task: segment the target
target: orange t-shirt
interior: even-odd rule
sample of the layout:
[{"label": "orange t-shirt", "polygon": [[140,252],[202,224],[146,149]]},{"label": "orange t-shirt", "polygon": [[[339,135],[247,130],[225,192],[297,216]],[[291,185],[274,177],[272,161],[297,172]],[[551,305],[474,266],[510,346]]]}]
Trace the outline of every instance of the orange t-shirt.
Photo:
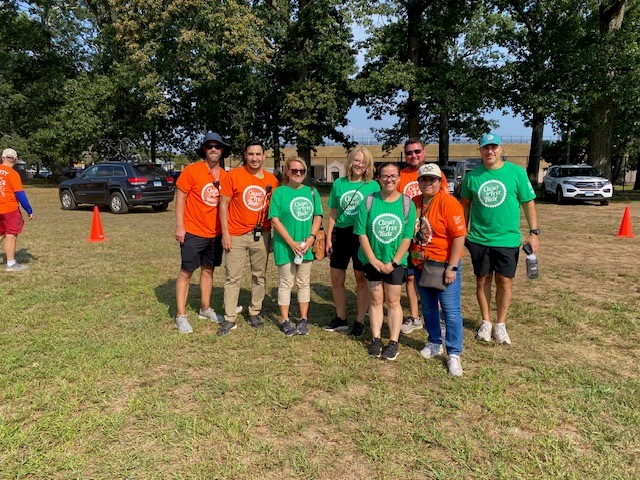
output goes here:
[{"label": "orange t-shirt", "polygon": [[264,170],[262,172],[264,176],[262,179],[250,173],[244,165],[230,171],[221,183],[221,195],[232,198],[229,207],[228,218],[229,234],[235,236],[245,234],[253,230],[257,224],[262,223],[263,231],[270,231],[271,223],[268,219],[268,211],[272,193],[278,185],[278,181],[274,175]]},{"label": "orange t-shirt", "polygon": [[22,191],[23,188],[20,176],[13,168],[5,165],[0,165],[0,214],[4,214],[12,212],[19,208],[19,203],[15,195],[15,192]]},{"label": "orange t-shirt", "polygon": [[[428,208],[422,208],[422,195],[412,198],[416,206],[418,228],[422,233],[423,242],[417,242],[414,237],[410,249],[412,263],[417,266],[421,264],[425,257],[439,262],[446,262],[450,256],[453,239],[467,234],[463,207],[455,197],[449,194],[447,190],[441,187],[440,191],[434,196]],[[419,251],[421,254],[413,255]]]},{"label": "orange t-shirt", "polygon": [[220,193],[220,184],[228,173],[222,168],[218,168],[219,178],[214,177],[205,161],[199,161],[184,168],[175,185],[183,192],[187,194],[184,213],[184,227],[187,232],[205,238],[212,238],[222,234],[218,212],[218,208]]},{"label": "orange t-shirt", "polygon": [[398,185],[397,190],[411,198],[421,195],[418,183],[418,169],[412,171],[407,167],[400,171],[400,177]]}]

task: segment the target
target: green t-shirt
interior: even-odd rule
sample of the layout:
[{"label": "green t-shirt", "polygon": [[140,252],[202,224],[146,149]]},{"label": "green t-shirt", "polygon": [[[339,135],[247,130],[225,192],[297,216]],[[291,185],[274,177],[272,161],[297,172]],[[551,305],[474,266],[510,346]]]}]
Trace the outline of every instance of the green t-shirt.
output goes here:
[{"label": "green t-shirt", "polygon": [[[271,199],[269,211],[269,219],[277,217],[295,242],[299,243],[310,236],[314,216],[322,216],[322,201],[316,189],[313,195],[310,186],[304,185],[297,189],[291,188],[285,184],[275,189]],[[295,255],[293,251],[274,228],[274,257],[276,265],[281,265],[293,262]],[[311,247],[304,256],[304,260],[313,260],[314,256]]]},{"label": "green t-shirt", "polygon": [[521,241],[520,222],[520,204],[536,199],[536,195],[524,169],[506,161],[503,166],[495,170],[488,170],[483,164],[466,175],[461,190],[461,197],[471,200],[470,215],[470,229],[467,237],[469,241],[486,246],[501,247],[519,247]]},{"label": "green t-shirt", "polygon": [[[380,193],[373,193],[373,200],[370,211],[367,211],[366,201],[361,202],[354,227],[354,235],[367,235],[375,257],[384,263],[392,261],[403,239],[413,239],[416,216],[416,208],[414,202],[408,202],[410,206],[406,223],[404,214],[402,194],[395,202],[385,202],[382,198]],[[364,265],[369,263],[361,247],[358,252],[358,257]],[[408,252],[398,264],[407,267]]]},{"label": "green t-shirt", "polygon": [[329,208],[337,210],[337,218],[336,227],[341,228],[352,227],[355,223],[360,205],[369,194],[380,191],[380,185],[375,181],[370,181],[366,183],[362,181],[353,182],[349,181],[347,177],[341,177],[334,182],[331,189],[328,204]]}]

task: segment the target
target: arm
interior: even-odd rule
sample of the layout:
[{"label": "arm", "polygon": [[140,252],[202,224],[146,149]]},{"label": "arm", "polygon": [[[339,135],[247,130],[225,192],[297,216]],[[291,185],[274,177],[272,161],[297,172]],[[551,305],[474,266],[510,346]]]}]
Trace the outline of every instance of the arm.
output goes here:
[{"label": "arm", "polygon": [[27,212],[29,220],[33,219],[33,210],[31,206],[30,205],[25,192],[21,190],[15,192],[15,195],[23,209]]},{"label": "arm", "polygon": [[402,259],[408,250],[410,246],[412,239],[403,238],[395,254],[392,259],[392,261],[385,265],[386,269],[385,273],[391,273],[394,269],[393,263],[398,264],[402,261]]},{"label": "arm", "polygon": [[367,259],[372,266],[381,273],[385,273],[385,264],[375,257],[374,253],[371,246],[367,235],[359,235],[360,245]]},{"label": "arm", "polygon": [[231,197],[220,195],[220,202],[218,208],[218,212],[221,224],[222,236],[222,243],[224,250],[229,251],[231,250],[231,237],[229,232],[228,223],[228,218],[229,206],[231,199]]},{"label": "arm", "polygon": [[289,233],[281,222],[278,217],[271,217],[271,223],[274,228],[291,249],[297,256],[303,254],[306,249],[301,248],[300,245],[293,240]]},{"label": "arm", "polygon": [[448,265],[445,271],[445,284],[448,285],[454,282],[456,278],[458,272],[451,269],[451,267],[457,267],[459,263],[462,256],[463,251],[466,237],[464,234],[453,239],[452,243],[450,256],[448,260]]},{"label": "arm", "polygon": [[463,207],[464,213],[465,223],[465,227],[466,225],[468,229],[469,222],[470,212],[470,206],[471,202],[469,199],[465,198],[460,198],[460,202]]},{"label": "arm", "polygon": [[176,191],[176,205],[175,209],[176,215],[176,222],[175,237],[177,241],[183,245],[186,232],[184,226],[184,214],[187,194],[178,188]]},{"label": "arm", "polygon": [[330,209],[326,239],[325,246],[326,244],[326,254],[330,257],[330,252],[332,248],[332,234],[334,227],[335,229],[335,224],[337,216],[337,209],[334,208]]},{"label": "arm", "polygon": [[[535,202],[533,200],[523,203],[524,211],[530,230],[538,229],[538,225],[537,210],[535,206]],[[533,234],[529,234],[524,243],[526,243],[530,245],[533,252],[536,253],[539,246],[539,242],[538,235]]]},{"label": "arm", "polygon": [[321,227],[322,221],[322,216],[318,215],[314,217],[310,234],[306,239],[306,245],[303,252],[309,251],[307,250],[312,247],[315,242],[317,233]]}]

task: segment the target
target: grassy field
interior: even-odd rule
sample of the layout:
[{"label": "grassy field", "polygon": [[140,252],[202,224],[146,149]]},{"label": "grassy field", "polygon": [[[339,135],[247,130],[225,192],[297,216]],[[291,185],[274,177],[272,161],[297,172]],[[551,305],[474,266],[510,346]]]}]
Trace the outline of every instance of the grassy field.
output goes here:
[{"label": "grassy field", "polygon": [[[509,326],[513,346],[479,345],[472,338],[479,319],[469,261],[465,256],[463,306],[465,329],[462,379],[451,379],[442,360],[425,361],[418,354],[426,339],[423,331],[402,337],[399,360],[387,363],[367,357],[368,333],[361,342],[320,330],[334,315],[326,260],[314,265],[310,336],[286,338],[275,325],[277,270],[270,264],[264,309],[267,327],[255,332],[243,320],[227,338],[216,337],[217,325],[197,320],[198,288],[192,285],[188,314],[196,333],[182,336],[173,328],[175,278],[179,268],[179,250],[173,238],[174,212],[113,215],[104,210],[100,216],[108,242],[88,243],[92,210],[61,211],[55,188],[27,187],[36,216],[19,239],[17,260],[28,263],[31,271],[23,274],[0,272],[2,291],[0,310],[0,478],[93,479],[133,478],[220,479],[640,479],[640,200],[631,198],[607,206],[538,204],[541,228],[540,279],[527,282],[522,266],[518,271]],[[636,239],[616,238],[625,205],[630,204]],[[222,309],[222,269],[215,272],[213,306]],[[240,298],[246,306],[249,282],[248,274]]]}]

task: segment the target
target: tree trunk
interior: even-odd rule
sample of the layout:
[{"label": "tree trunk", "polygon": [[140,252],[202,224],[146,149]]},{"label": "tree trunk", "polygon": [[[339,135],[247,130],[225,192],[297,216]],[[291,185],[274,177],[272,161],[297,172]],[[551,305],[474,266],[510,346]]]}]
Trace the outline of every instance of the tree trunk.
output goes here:
[{"label": "tree trunk", "polygon": [[156,163],[157,153],[157,132],[155,128],[152,128],[151,132],[150,147],[150,151],[151,161],[152,163]]},{"label": "tree trunk", "polygon": [[588,158],[589,164],[595,168],[605,177],[611,179],[611,160],[613,124],[613,113],[611,103],[611,99],[607,96],[599,101],[594,108],[592,112],[592,118],[593,124],[589,134],[588,149]]},{"label": "tree trunk", "polygon": [[530,146],[529,158],[527,166],[527,174],[529,179],[533,186],[538,186],[538,177],[542,152],[543,140],[543,136],[545,117],[538,109],[535,109],[533,114],[532,123],[532,130]]},{"label": "tree trunk", "polygon": [[449,162],[449,145],[450,141],[449,124],[449,113],[441,113],[440,116],[439,128],[438,149],[438,164],[441,166],[447,166]]},{"label": "tree trunk", "polygon": [[299,144],[297,146],[297,155],[304,160],[307,166],[308,171],[306,172],[308,173],[303,183],[310,186],[311,180],[311,146],[307,145]]},{"label": "tree trunk", "polygon": [[633,189],[636,190],[640,190],[640,158],[636,158],[636,176]]}]

